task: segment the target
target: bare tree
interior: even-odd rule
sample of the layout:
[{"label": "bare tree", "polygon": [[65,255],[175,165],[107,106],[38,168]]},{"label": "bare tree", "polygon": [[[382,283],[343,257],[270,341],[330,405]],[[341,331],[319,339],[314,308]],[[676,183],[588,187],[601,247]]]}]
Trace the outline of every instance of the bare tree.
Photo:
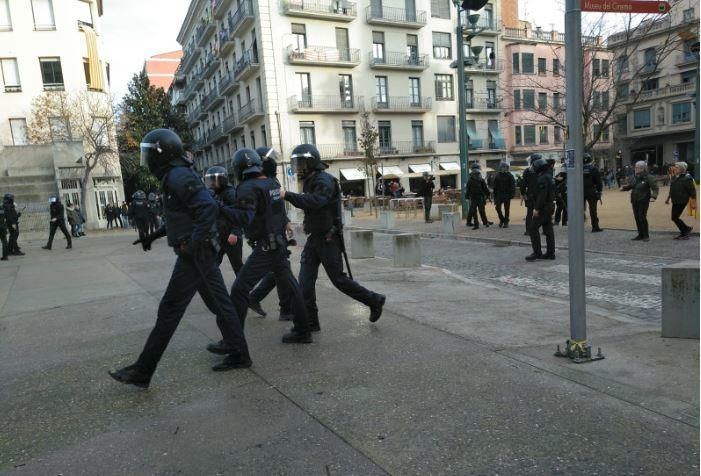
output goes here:
[{"label": "bare tree", "polygon": [[83,166],[81,194],[82,206],[85,206],[88,190],[87,184],[96,170],[108,176],[116,176],[115,169],[119,165],[114,136],[115,130],[115,115],[110,98],[103,93],[82,91],[71,94],[61,91],[45,92],[33,100],[28,126],[28,137],[31,143],[40,144],[78,140],[83,142],[84,154],[79,161]]},{"label": "bare tree", "polygon": [[379,133],[374,125],[370,120],[370,112],[363,112],[361,115],[361,127],[360,136],[357,141],[364,153],[364,167],[368,182],[369,189],[368,194],[371,199],[371,208],[374,207],[375,185],[375,174],[377,161],[375,157],[376,145],[379,135]]}]

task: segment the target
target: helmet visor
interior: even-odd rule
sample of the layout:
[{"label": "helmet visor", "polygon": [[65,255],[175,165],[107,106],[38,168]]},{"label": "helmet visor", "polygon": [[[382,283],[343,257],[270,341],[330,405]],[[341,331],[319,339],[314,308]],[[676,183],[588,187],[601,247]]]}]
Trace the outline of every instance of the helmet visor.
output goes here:
[{"label": "helmet visor", "polygon": [[227,174],[224,172],[214,172],[205,174],[205,184],[209,189],[214,190],[219,190],[227,179]]},{"label": "helmet visor", "polygon": [[143,167],[149,167],[148,161],[148,157],[152,154],[154,150],[159,153],[163,152],[158,142],[156,143],[140,143],[140,165]]},{"label": "helmet visor", "polygon": [[292,154],[290,158],[291,158],[291,165],[294,172],[300,177],[306,176],[309,171],[308,165],[310,160],[313,159],[313,155],[309,152],[306,152],[298,154]]}]

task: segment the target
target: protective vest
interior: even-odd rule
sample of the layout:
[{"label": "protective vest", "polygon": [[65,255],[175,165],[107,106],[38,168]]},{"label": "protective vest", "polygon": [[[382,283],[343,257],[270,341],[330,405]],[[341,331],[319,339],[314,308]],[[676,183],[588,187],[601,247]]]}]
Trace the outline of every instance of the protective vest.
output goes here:
[{"label": "protective vest", "polygon": [[134,200],[131,205],[130,214],[135,220],[140,221],[147,221],[149,214],[148,206],[146,202],[142,200]]},{"label": "protective vest", "polygon": [[309,210],[305,210],[303,224],[305,233],[328,233],[335,225],[338,226],[340,222],[340,210],[341,200],[339,187],[335,178],[324,171],[320,171],[304,182],[303,193],[312,193],[322,191],[330,197],[329,203],[319,209]]},{"label": "protective vest", "polygon": [[251,211],[254,215],[252,221],[244,227],[244,231],[249,240],[257,245],[267,246],[271,249],[276,249],[287,245],[285,229],[287,223],[283,199],[280,195],[280,185],[277,180],[263,176],[247,178],[236,188],[235,208]]},{"label": "protective vest", "polygon": [[3,205],[5,215],[6,225],[16,225],[18,222],[18,214],[16,210],[14,202],[9,202],[5,201]]},{"label": "protective vest", "polygon": [[6,217],[4,207],[0,207],[0,231],[5,232],[5,231],[7,227],[6,221]]},{"label": "protective vest", "polygon": [[[221,241],[226,241],[229,234],[242,235],[242,230],[238,227],[232,225],[231,221],[226,218],[221,212],[217,219],[217,230]],[[223,189],[215,194],[215,199],[222,205],[231,207],[236,205],[236,190],[232,185],[228,185]]]},{"label": "protective vest", "polygon": [[[167,236],[168,246],[175,247],[190,240],[192,234],[195,209],[192,207],[197,193],[205,187],[198,175],[188,167],[174,167],[167,172],[162,181]],[[212,237],[216,237],[216,222],[213,222],[210,232]]]}]

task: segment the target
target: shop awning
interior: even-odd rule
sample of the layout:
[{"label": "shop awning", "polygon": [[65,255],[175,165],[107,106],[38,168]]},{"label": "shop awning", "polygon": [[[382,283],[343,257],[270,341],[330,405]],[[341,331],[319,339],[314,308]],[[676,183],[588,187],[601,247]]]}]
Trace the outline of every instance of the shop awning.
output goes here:
[{"label": "shop awning", "polygon": [[403,176],[404,172],[397,166],[378,166],[377,171],[381,174],[381,178],[397,178]]},{"label": "shop awning", "polygon": [[438,171],[433,173],[433,175],[440,176],[453,175],[457,175],[461,172],[458,170],[440,170]]},{"label": "shop awning", "polygon": [[474,148],[479,149],[482,147],[482,140],[479,136],[477,132],[474,124],[468,123],[467,128],[467,133],[469,141],[469,144],[473,146]]},{"label": "shop awning", "polygon": [[360,169],[356,168],[347,168],[343,169],[340,169],[340,173],[342,178],[347,181],[366,180],[367,176],[365,170]]},{"label": "shop awning", "polygon": [[506,149],[505,141],[501,131],[497,125],[490,122],[488,128],[493,144],[496,149]]},{"label": "shop awning", "polygon": [[458,171],[460,170],[460,166],[458,162],[445,162],[439,164],[441,169],[441,170],[448,171]]},{"label": "shop awning", "polygon": [[410,172],[422,174],[424,172],[431,172],[431,168],[430,164],[426,163],[424,164],[409,164],[409,168]]}]

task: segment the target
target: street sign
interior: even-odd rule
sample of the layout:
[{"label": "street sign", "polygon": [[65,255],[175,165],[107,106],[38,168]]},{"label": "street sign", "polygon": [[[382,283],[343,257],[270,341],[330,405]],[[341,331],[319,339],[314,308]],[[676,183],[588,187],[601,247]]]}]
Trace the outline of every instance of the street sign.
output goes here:
[{"label": "street sign", "polygon": [[294,171],[292,167],[288,167],[287,170],[287,175],[290,177],[294,176]]},{"label": "street sign", "polygon": [[575,150],[573,149],[567,149],[566,152],[566,168],[569,169],[574,169],[576,165],[575,162]]},{"label": "street sign", "polygon": [[596,12],[627,13],[641,13],[664,14],[669,12],[670,8],[669,2],[665,1],[628,0],[582,0],[581,7],[581,11]]}]

